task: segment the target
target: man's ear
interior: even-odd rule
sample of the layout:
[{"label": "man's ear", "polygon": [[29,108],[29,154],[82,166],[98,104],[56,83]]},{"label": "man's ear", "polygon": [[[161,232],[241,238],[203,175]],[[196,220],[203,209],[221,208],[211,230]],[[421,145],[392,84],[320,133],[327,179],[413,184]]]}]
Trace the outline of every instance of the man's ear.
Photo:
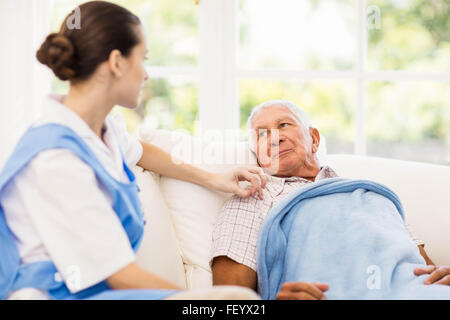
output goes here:
[{"label": "man's ear", "polygon": [[124,62],[125,64],[124,58],[119,50],[115,49],[113,50],[112,50],[109,56],[108,63],[110,69],[112,74],[116,77],[120,77],[123,75],[124,69]]},{"label": "man's ear", "polygon": [[312,153],[317,153],[320,143],[320,135],[319,131],[315,128],[311,128],[309,129],[312,140]]}]

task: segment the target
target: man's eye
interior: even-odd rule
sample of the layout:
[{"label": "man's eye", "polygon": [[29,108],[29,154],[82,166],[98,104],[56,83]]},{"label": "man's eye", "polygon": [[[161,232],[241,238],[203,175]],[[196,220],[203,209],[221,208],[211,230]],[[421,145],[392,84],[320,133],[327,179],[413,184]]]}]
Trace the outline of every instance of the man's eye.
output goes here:
[{"label": "man's eye", "polygon": [[280,127],[284,127],[290,124],[288,123],[282,123],[281,122]]}]

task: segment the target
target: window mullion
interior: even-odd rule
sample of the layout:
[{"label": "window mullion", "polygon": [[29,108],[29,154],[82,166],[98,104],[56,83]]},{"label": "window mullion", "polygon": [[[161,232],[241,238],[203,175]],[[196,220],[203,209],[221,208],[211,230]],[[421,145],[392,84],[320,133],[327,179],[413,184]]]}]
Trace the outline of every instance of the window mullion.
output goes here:
[{"label": "window mullion", "polygon": [[357,48],[356,71],[356,99],[355,108],[356,106],[355,115],[355,144],[354,153],[360,155],[366,155],[366,136],[365,127],[366,121],[365,117],[366,111],[366,71],[367,43],[366,12],[367,0],[358,0],[357,5],[357,19],[358,23],[357,28]]},{"label": "window mullion", "polygon": [[199,113],[200,127],[202,131],[211,129],[218,130],[225,132],[226,129],[233,129],[238,128],[239,120],[239,111],[237,93],[236,66],[237,34],[238,23],[237,22],[237,0],[209,0],[207,1],[200,1],[199,30],[199,104]]}]

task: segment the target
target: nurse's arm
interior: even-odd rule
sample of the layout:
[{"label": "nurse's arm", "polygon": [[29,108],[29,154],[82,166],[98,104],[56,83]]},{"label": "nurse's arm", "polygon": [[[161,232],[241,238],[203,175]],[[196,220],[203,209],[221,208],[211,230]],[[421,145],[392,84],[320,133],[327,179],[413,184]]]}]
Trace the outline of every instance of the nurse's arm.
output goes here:
[{"label": "nurse's arm", "polygon": [[149,144],[141,141],[143,148],[142,158],[136,164],[147,170],[155,172],[159,174],[194,183],[204,186],[206,186],[207,182],[212,178],[212,174],[191,165],[178,161],[175,164],[171,155],[155,145]]},{"label": "nurse's arm", "polygon": [[112,275],[106,279],[107,284],[113,289],[175,289],[180,290],[182,289],[158,276],[152,273],[141,268],[135,263],[131,263],[125,267]]},{"label": "nurse's arm", "polygon": [[[264,187],[267,179],[261,168],[252,166],[243,166],[237,167],[230,171],[225,173],[214,173],[208,172],[196,167],[178,160],[166,152],[157,146],[140,141],[143,148],[142,158],[136,164],[147,170],[166,176],[200,185],[204,187],[218,191],[237,194],[242,197],[247,197],[251,195],[259,194],[259,198],[262,199],[262,190]],[[247,181],[251,183],[252,187],[248,189],[240,188],[238,181]]]}]

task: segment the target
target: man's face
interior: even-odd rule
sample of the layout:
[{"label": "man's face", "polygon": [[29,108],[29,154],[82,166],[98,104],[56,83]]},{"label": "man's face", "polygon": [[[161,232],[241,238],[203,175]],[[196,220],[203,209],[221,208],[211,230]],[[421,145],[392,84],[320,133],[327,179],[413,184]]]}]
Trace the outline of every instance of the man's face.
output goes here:
[{"label": "man's face", "polygon": [[314,142],[315,138],[315,133],[319,132],[315,129],[306,129],[303,125],[287,107],[274,105],[274,106],[263,109],[255,115],[252,121],[252,127],[256,136],[257,145],[256,148],[258,162],[263,169],[270,174],[278,176],[297,176],[302,173],[302,168],[310,166],[313,162],[314,158],[314,154],[317,150],[318,144]]}]

